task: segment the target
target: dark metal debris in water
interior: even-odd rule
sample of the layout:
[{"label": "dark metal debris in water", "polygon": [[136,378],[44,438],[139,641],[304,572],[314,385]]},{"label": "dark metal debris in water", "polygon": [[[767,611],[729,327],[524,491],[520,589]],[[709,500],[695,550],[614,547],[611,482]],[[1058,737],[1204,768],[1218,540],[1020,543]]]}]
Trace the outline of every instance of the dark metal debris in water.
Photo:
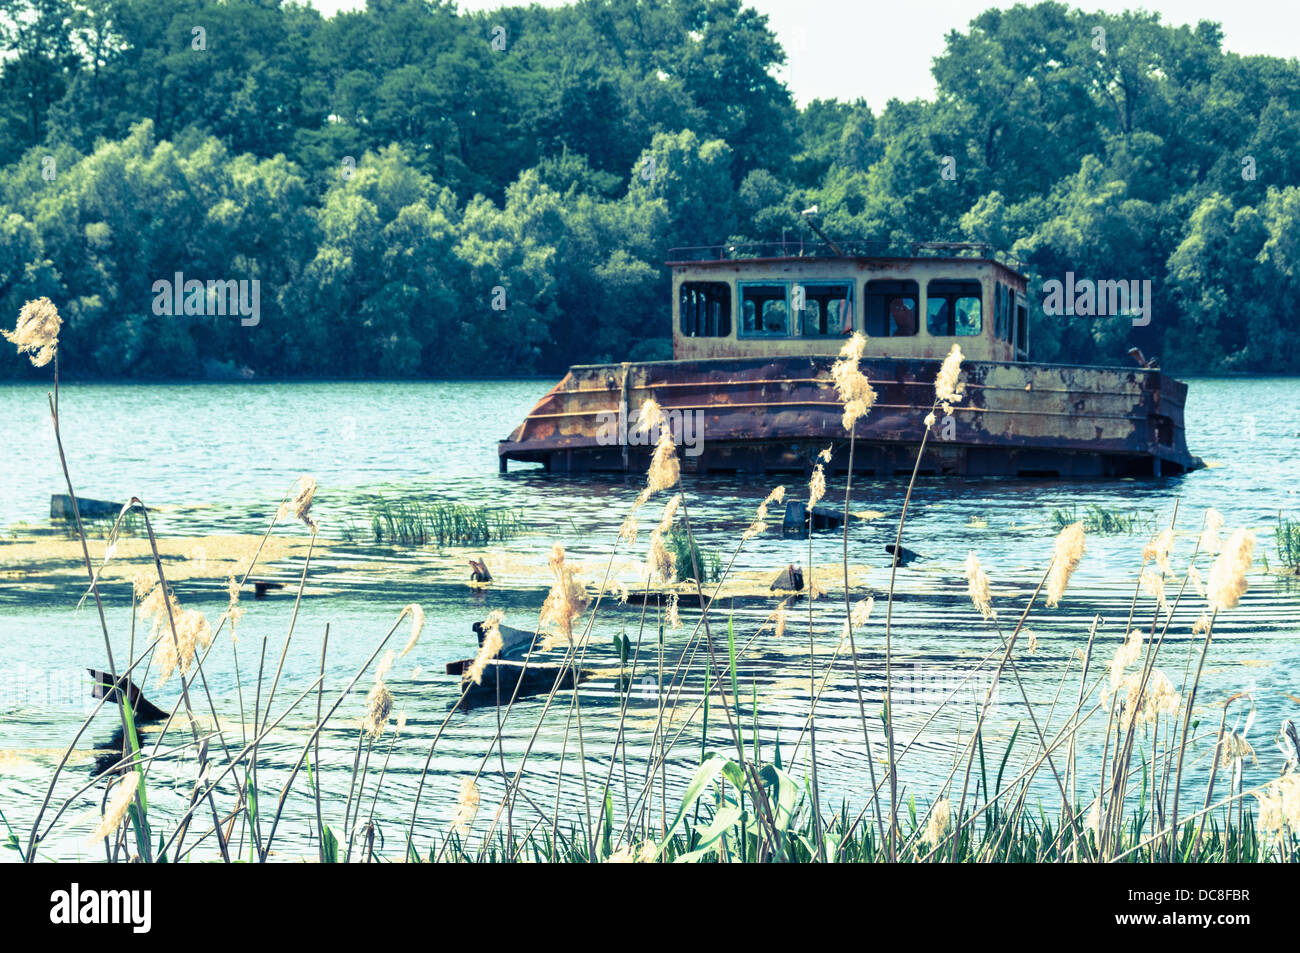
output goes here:
[{"label": "dark metal debris in water", "polygon": [[[448,662],[445,669],[447,674],[461,676],[460,688],[463,695],[462,709],[502,703],[507,704],[515,697],[525,697],[574,687],[592,674],[568,663],[531,660],[527,658],[537,633],[505,626],[498,626],[503,644],[497,655],[484,663],[481,682],[474,683],[468,673],[475,660],[470,658]],[[473,623],[472,627],[481,648],[487,633],[482,621]]]},{"label": "dark metal debris in water", "polygon": [[903,546],[896,546],[892,544],[886,544],[884,548],[886,552],[894,557],[893,561],[894,565],[901,566],[906,566],[915,561],[924,558],[919,554]]},{"label": "dark metal debris in water", "polygon": [[78,512],[82,518],[115,516],[121,512],[124,504],[93,499],[78,497],[74,508],[72,497],[66,494],[52,494],[50,504],[50,519],[72,520]]},{"label": "dark metal debris in water", "polygon": [[127,677],[121,675],[116,682],[110,674],[99,670],[88,669],[93,682],[91,692],[92,698],[106,698],[112,702],[119,702],[122,694],[118,684],[124,685],[127,698],[132,708],[136,722],[141,723],[161,720],[168,717],[168,713],[147,700],[138,686]]}]

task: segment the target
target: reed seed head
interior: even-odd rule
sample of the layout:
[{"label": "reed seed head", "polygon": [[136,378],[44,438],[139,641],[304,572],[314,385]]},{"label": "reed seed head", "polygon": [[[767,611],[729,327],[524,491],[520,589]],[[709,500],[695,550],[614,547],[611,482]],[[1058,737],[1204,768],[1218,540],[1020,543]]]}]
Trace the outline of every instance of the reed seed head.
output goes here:
[{"label": "reed seed head", "polygon": [[968,582],[968,594],[973,604],[985,621],[996,617],[996,613],[991,604],[991,593],[989,577],[982,568],[980,561],[974,552],[970,551],[965,561],[964,574]]},{"label": "reed seed head", "polygon": [[1145,637],[1139,628],[1132,628],[1127,633],[1124,641],[1117,650],[1109,665],[1111,691],[1117,691],[1122,683],[1125,671],[1141,657]]},{"label": "reed seed head", "polygon": [[1241,733],[1234,731],[1228,731],[1224,735],[1220,749],[1220,767],[1225,768],[1231,768],[1248,757],[1257,765],[1258,759],[1253,748]]},{"label": "reed seed head", "polygon": [[1171,611],[1166,595],[1165,574],[1149,568],[1143,570],[1140,576],[1140,581],[1143,589],[1146,594],[1155,598],[1162,614],[1168,615]]},{"label": "reed seed head", "polygon": [[362,726],[364,732],[372,739],[378,739],[385,731],[393,703],[393,696],[382,679],[377,678],[374,684],[366,697],[366,713]]},{"label": "reed seed head", "polygon": [[304,523],[314,536],[318,532],[318,526],[309,513],[317,487],[317,481],[307,474],[298,478],[290,492],[290,497],[282,503],[277,512],[276,522],[291,517]]},{"label": "reed seed head", "polygon": [[866,375],[862,373],[859,366],[865,347],[865,337],[858,331],[842,347],[837,360],[831,367],[832,380],[838,397],[844,406],[842,425],[846,431],[852,432],[856,422],[867,414],[876,401],[876,394]]},{"label": "reed seed head", "polygon": [[239,601],[241,587],[239,582],[232,573],[228,578],[227,589],[228,605],[223,617],[231,622],[232,630],[243,617],[245,612]]},{"label": "reed seed head", "polygon": [[1101,818],[1100,803],[1099,799],[1094,799],[1091,804],[1084,823],[1085,830],[1091,832],[1095,841],[1100,839],[1101,825]]},{"label": "reed seed head", "polygon": [[675,519],[676,514],[682,501],[682,494],[675,494],[668,502],[665,506],[658,526],[658,530],[661,534],[669,531]]},{"label": "reed seed head", "polygon": [[647,479],[647,490],[652,493],[671,488],[680,481],[680,464],[673,436],[670,430],[665,427],[661,432],[652,457]]},{"label": "reed seed head", "polygon": [[781,484],[771,491],[758,506],[754,520],[742,534],[742,541],[747,541],[764,532],[768,529],[767,519],[769,506],[774,503],[782,503],[785,493],[785,487]]},{"label": "reed seed head", "polygon": [[144,569],[134,574],[132,579],[133,597],[139,603],[148,596],[158,584],[158,575],[151,569]]},{"label": "reed seed head", "polygon": [[[586,608],[588,599],[584,586],[577,580],[576,570],[565,562],[565,551],[557,542],[552,549],[550,565],[555,581],[542,606],[539,621],[541,626],[560,636],[566,644],[572,642],[573,624]],[[544,644],[545,649],[555,644],[555,640],[549,639]]]},{"label": "reed seed head", "polygon": [[959,344],[954,343],[949,353],[944,359],[935,381],[936,398],[946,414],[952,415],[952,404],[964,396],[964,384],[959,381],[963,354]]},{"label": "reed seed head", "polygon": [[948,798],[941,798],[934,803],[925,830],[924,839],[932,849],[940,843],[947,831],[951,820],[951,807]]},{"label": "reed seed head", "polygon": [[1218,534],[1224,524],[1224,519],[1217,509],[1210,508],[1206,511],[1203,528],[1198,548],[1210,555],[1216,555],[1219,551],[1221,542]]},{"label": "reed seed head", "polygon": [[1207,583],[1208,602],[1212,612],[1235,608],[1248,587],[1247,574],[1252,564],[1255,544],[1254,532],[1240,528],[1230,536],[1211,568]]},{"label": "reed seed head", "polygon": [[1119,688],[1124,694],[1122,705],[1121,724],[1126,730],[1131,722],[1141,725],[1154,724],[1160,715],[1176,715],[1181,706],[1181,695],[1175,689],[1169,678],[1161,670],[1151,670],[1144,690],[1142,684],[1143,670],[1139,669],[1126,677]]},{"label": "reed seed head", "polygon": [[874,597],[868,597],[867,599],[861,600],[852,606],[848,619],[843,626],[841,640],[850,640],[852,629],[860,628],[866,624],[874,606]]},{"label": "reed seed head", "polygon": [[1258,824],[1261,830],[1265,831],[1280,839],[1289,833],[1293,835],[1300,832],[1300,774],[1291,773],[1274,780],[1261,792],[1256,794],[1259,804],[1259,813]]},{"label": "reed seed head", "polygon": [[395,656],[394,651],[390,650],[385,653],[376,669],[376,680],[385,680],[388,676],[392,668],[395,661]]},{"label": "reed seed head", "polygon": [[498,656],[503,646],[503,639],[500,632],[500,625],[505,617],[500,610],[493,610],[482,623],[483,640],[479,650],[467,673],[475,685],[481,685],[483,675],[487,662]]},{"label": "reed seed head", "polygon": [[625,540],[630,546],[635,544],[639,534],[639,529],[635,514],[641,503],[640,496],[633,508],[625,517],[620,526],[618,534],[618,540]]},{"label": "reed seed head", "polygon": [[463,838],[468,836],[478,811],[480,802],[480,796],[478,788],[473,778],[468,777],[461,780],[457,803],[457,811],[452,823],[453,829]]},{"label": "reed seed head", "polygon": [[1149,561],[1154,562],[1161,573],[1166,574],[1173,573],[1168,559],[1175,542],[1173,530],[1169,528],[1165,528],[1149,541],[1143,551],[1143,562]]},{"label": "reed seed head", "polygon": [[676,577],[676,558],[674,553],[668,550],[661,534],[657,531],[652,535],[647,555],[646,569],[647,575],[651,580],[657,575],[667,582],[673,582]]},{"label": "reed seed head", "polygon": [[200,610],[182,609],[172,596],[172,612],[170,618],[174,621],[175,633],[173,637],[166,610],[162,610],[155,618],[153,631],[159,635],[157,658],[159,669],[159,684],[165,684],[178,669],[183,677],[188,675],[198,649],[211,645],[212,635],[211,627]]},{"label": "reed seed head", "polygon": [[638,429],[649,431],[664,427],[666,423],[666,418],[658,402],[654,398],[649,398],[641,406],[636,425]]},{"label": "reed seed head", "polygon": [[399,616],[398,622],[408,614],[412,616],[412,625],[410,635],[400,654],[401,658],[405,656],[416,646],[421,634],[425,619],[423,609],[417,604],[411,603],[404,608]]},{"label": "reed seed head", "polygon": [[45,296],[25,303],[21,309],[13,333],[0,328],[0,334],[16,346],[19,354],[28,354],[34,367],[43,367],[55,357],[62,320],[53,302]]},{"label": "reed seed head", "polygon": [[809,495],[808,508],[811,517],[811,510],[826,494],[826,485],[823,464],[819,463],[814,466],[809,483]]},{"label": "reed seed head", "polygon": [[670,630],[679,630],[684,627],[679,615],[679,601],[678,594],[674,592],[669,596],[665,612],[665,620],[666,624]]},{"label": "reed seed head", "polygon": [[625,845],[612,852],[605,863],[652,863],[658,857],[658,850],[654,842],[646,841],[638,847],[630,845]]},{"label": "reed seed head", "polygon": [[1077,567],[1085,550],[1085,535],[1082,521],[1078,521],[1066,527],[1059,533],[1055,542],[1053,562],[1048,576],[1046,604],[1049,608],[1057,606],[1067,587],[1071,576]]},{"label": "reed seed head", "polygon": [[139,773],[133,770],[121,776],[106,804],[103,814],[91,833],[91,840],[100,840],[112,836],[123,822],[134,799],[138,787]]}]

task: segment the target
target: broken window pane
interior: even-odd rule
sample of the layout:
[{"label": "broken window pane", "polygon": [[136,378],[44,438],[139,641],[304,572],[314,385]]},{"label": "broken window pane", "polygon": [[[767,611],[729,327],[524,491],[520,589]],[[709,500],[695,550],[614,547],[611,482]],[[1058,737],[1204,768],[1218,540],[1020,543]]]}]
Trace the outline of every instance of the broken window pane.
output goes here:
[{"label": "broken window pane", "polygon": [[741,286],[742,304],[742,334],[759,336],[789,336],[789,312],[786,295],[787,291],[785,284],[746,284]]},{"label": "broken window pane", "polygon": [[851,282],[810,283],[795,286],[795,302],[802,296],[801,323],[801,334],[806,337],[837,337],[851,335],[854,326]]},{"label": "broken window pane", "polygon": [[729,337],[731,332],[731,288],[726,282],[683,282],[680,288],[679,304],[681,333],[688,337]]},{"label": "broken window pane", "polygon": [[932,336],[978,336],[982,330],[981,286],[979,281],[933,280],[927,286],[927,329]]},{"label": "broken window pane", "polygon": [[917,308],[919,289],[915,281],[879,279],[867,282],[864,304],[864,315],[865,331],[869,336],[878,337],[911,336],[916,334],[918,329]]}]

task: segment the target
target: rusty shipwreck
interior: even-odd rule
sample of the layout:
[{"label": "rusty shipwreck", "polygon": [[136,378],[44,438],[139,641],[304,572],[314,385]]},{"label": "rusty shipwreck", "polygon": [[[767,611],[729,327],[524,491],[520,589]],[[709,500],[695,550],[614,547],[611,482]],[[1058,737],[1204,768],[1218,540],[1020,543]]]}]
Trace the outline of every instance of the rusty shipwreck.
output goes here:
[{"label": "rusty shipwreck", "polygon": [[498,448],[502,473],[511,461],[539,463],[553,473],[643,469],[654,443],[635,427],[640,405],[653,396],[670,418],[687,472],[805,472],[815,454],[834,445],[833,470],[848,466],[847,439],[829,370],[846,336],[860,330],[868,341],[862,366],[878,396],[873,410],[856,424],[853,471],[882,478],[911,473],[923,437],[938,366],[955,341],[964,351],[965,396],[950,417],[935,421],[919,466],[921,475],[1052,477],[1168,476],[1202,466],[1188,451],[1183,427],[1187,384],[1147,366],[1111,367],[1033,363],[1028,359],[1031,310],[1026,276],[979,245],[949,243],[914,245],[906,255],[867,254],[862,247],[818,246],[676,248],[671,254],[673,361],[574,366]]}]

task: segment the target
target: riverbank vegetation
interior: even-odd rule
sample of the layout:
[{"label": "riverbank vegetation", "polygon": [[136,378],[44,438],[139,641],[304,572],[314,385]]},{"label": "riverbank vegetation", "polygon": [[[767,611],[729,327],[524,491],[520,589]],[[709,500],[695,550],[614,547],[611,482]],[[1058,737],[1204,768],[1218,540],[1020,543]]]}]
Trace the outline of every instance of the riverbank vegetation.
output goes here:
[{"label": "riverbank vegetation", "polygon": [[[770,530],[768,508],[787,496],[779,487],[762,502],[711,586],[693,583],[697,612],[683,620],[676,593],[619,640],[618,731],[611,750],[596,750],[582,736],[582,688],[501,700],[495,733],[481,733],[481,757],[451,777],[431,770],[440,741],[460,728],[459,708],[502,644],[500,612],[484,619],[482,647],[459,698],[437,723],[411,800],[393,817],[378,801],[395,747],[410,743],[389,686],[411,676],[396,666],[419,644],[425,613],[408,604],[338,692],[327,627],[321,644],[294,642],[297,611],[290,617],[278,664],[263,651],[251,700],[241,694],[239,732],[218,714],[203,667],[213,647],[244,623],[240,600],[263,547],[230,580],[227,608],[215,621],[182,604],[168,583],[148,509],[132,498],[154,560],[132,589],[130,656],[115,660],[98,567],[81,535],[90,598],[99,610],[110,685],[153,669],[162,683],[180,683],[172,713],[150,744],[143,744],[131,709],[108,691],[69,743],[29,827],[10,828],[8,846],[29,863],[72,821],[90,791],[99,807],[91,839],[107,860],[274,859],[288,852],[326,862],[459,860],[696,861],[1232,861],[1294,859],[1300,827],[1300,737],[1284,728],[1277,740],[1287,754],[1281,775],[1261,768],[1240,724],[1254,719],[1250,694],[1205,698],[1202,682],[1218,617],[1239,607],[1254,560],[1255,534],[1244,527],[1228,533],[1213,509],[1197,523],[1190,554],[1177,553],[1176,524],[1160,529],[1141,550],[1140,576],[1120,639],[1099,636],[1100,615],[1064,660],[1051,698],[1031,698],[1023,674],[1087,550],[1084,523],[1064,526],[1030,596],[997,596],[975,552],[965,562],[968,625],[985,627],[993,650],[966,665],[959,682],[915,733],[900,732],[896,719],[895,576],[874,596],[849,584],[849,525],[843,526],[842,631],[821,634],[779,594],[763,627],[745,632],[712,604],[743,546]],[[678,531],[696,548],[677,450],[657,404],[647,400],[640,415],[661,433],[643,488],[630,505],[610,555],[645,553],[644,591],[675,574],[663,537]],[[526,656],[582,668],[602,606],[628,596],[582,578],[557,541],[548,555],[553,586],[541,605],[516,621],[535,632]],[[818,709],[833,674],[851,672],[857,727],[862,769],[855,802],[829,801],[818,775]],[[794,738],[765,723],[754,690],[747,695],[737,667],[767,630],[797,647],[790,664],[806,686],[807,716]],[[82,735],[105,706],[121,721],[122,744],[83,786],[57,784]],[[287,493],[263,536],[309,534],[296,597],[301,600],[311,569],[316,481],[304,475]],[[876,395],[858,366],[865,341],[856,335],[843,350],[833,374],[853,449],[853,424],[871,411]],[[15,338],[54,357],[53,430],[66,474],[58,406],[57,318],[50,302],[38,302],[22,315]],[[520,787],[538,734],[547,725],[553,741],[563,718],[562,746],[582,767],[544,766],[556,797],[541,804]],[[346,799],[322,794],[319,736],[327,724],[357,738]],[[925,799],[906,794],[913,750],[940,745],[952,758],[945,778],[925,777]],[[305,842],[286,845],[279,824],[294,785],[312,804]],[[936,379],[932,413],[962,396],[961,351],[955,345]],[[999,684],[1021,714],[1007,744],[993,745],[989,720]],[[291,648],[319,659],[319,678],[281,689],[284,660]],[[940,734],[932,726],[965,686],[977,688],[973,717]],[[425,792],[432,785],[455,786],[456,815],[432,817]],[[1174,651],[1175,612],[1184,603],[1200,609],[1184,653]],[[190,793],[179,811],[151,808],[150,792],[163,785]],[[653,716],[630,718],[632,686],[653,686]],[[821,462],[806,487],[810,507],[827,492]],[[1100,756],[1086,756],[1080,732],[1100,734]],[[481,787],[500,777],[501,800],[484,805]],[[676,662],[665,664],[664,639],[685,645]],[[297,729],[292,745],[267,740],[281,727]],[[894,532],[897,547],[907,531],[907,501]],[[561,813],[562,788],[582,807]],[[642,519],[655,526],[638,546]]]},{"label": "riverbank vegetation", "polygon": [[[628,0],[459,14],[448,3],[396,0],[325,18],[309,7],[240,0],[15,0],[0,11],[0,313],[44,294],[63,303],[66,375],[118,377],[341,376],[491,376],[552,372],[573,363],[667,357],[670,286],[661,266],[671,246],[808,237],[799,210],[818,204],[827,233],[905,252],[911,240],[977,239],[1021,260],[1036,295],[1044,279],[1151,280],[1154,298],[1150,325],[1135,328],[1129,316],[1038,318],[1031,338],[1033,360],[1121,364],[1133,344],[1178,373],[1300,371],[1300,327],[1290,320],[1300,289],[1300,63],[1225,51],[1219,26],[1170,27],[1148,12],[1090,13],[1052,2],[986,12],[952,29],[934,65],[936,100],[847,99],[796,104],[778,74],[787,57],[765,18],[734,0],[640,4]],[[156,282],[260,281],[258,316],[155,314]],[[31,375],[6,361],[0,378]]]}]

